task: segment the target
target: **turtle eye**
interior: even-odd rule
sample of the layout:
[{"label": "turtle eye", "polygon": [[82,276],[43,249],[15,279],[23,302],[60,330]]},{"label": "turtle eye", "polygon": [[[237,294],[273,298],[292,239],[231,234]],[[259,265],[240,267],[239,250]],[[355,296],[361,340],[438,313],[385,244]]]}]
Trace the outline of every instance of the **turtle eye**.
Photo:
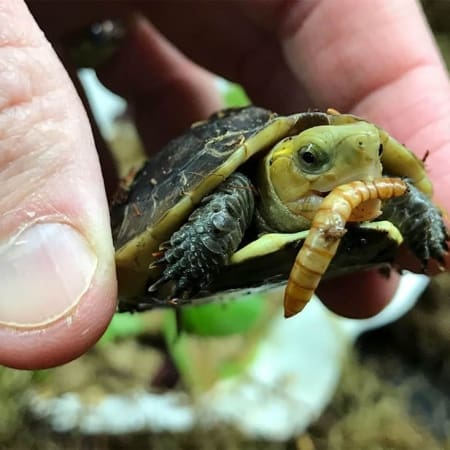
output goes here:
[{"label": "turtle eye", "polygon": [[298,152],[298,159],[300,166],[302,170],[308,173],[319,173],[324,171],[328,168],[328,164],[330,160],[329,154],[320,147],[312,143],[310,143],[300,148]]}]

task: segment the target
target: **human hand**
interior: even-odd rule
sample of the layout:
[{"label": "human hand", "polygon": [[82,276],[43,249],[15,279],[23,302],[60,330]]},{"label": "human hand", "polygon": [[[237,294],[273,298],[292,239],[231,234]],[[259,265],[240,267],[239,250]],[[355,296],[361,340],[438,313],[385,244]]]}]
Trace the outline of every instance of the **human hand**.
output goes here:
[{"label": "human hand", "polygon": [[[445,209],[450,209],[447,194],[450,182],[445,170],[450,148],[450,136],[448,128],[450,97],[448,80],[434,45],[415,2],[406,0],[363,2],[352,0],[325,0],[314,2],[205,2],[201,3],[147,2],[137,4],[163,33],[185,53],[185,57],[142,18],[134,19],[127,40],[115,56],[99,73],[103,81],[132,104],[146,147],[155,148],[194,121],[205,117],[222,106],[212,75],[201,66],[242,84],[254,102],[282,113],[302,110],[312,106],[350,111],[376,122],[421,155],[428,149],[432,153],[427,161],[436,189],[436,199]],[[51,242],[56,244],[56,265],[31,264],[27,276],[22,271],[7,276],[9,290],[0,289],[0,321],[19,322],[21,326],[0,328],[0,362],[19,367],[43,367],[63,362],[80,354],[92,344],[106,326],[114,310],[115,286],[112,245],[108,229],[108,212],[93,144],[84,115],[67,79],[19,1],[1,10],[0,21],[5,23],[3,51],[9,51],[5,73],[15,73],[17,78],[0,77],[6,102],[0,113],[5,158],[0,159],[3,192],[0,197],[1,239],[7,242],[32,223],[53,222],[70,224],[57,227]],[[105,2],[78,3],[38,2],[29,4],[38,21],[55,45],[69,31],[106,17],[126,17],[134,6],[127,2],[113,2],[105,9]],[[349,291],[341,293],[350,303],[337,302],[334,288],[320,290],[325,303],[343,315],[364,316],[378,312],[391,298],[397,284],[397,276],[385,281],[370,273],[353,278],[349,286],[352,298],[364,299],[351,304]],[[82,260],[64,253],[61,228],[79,231],[90,249]],[[67,292],[65,304],[56,294],[61,287],[56,280],[76,280]],[[1,249],[0,274],[12,263]],[[40,58],[23,61],[38,47]],[[25,232],[15,242],[34,241]],[[22,119],[12,128],[12,113]],[[25,256],[32,262],[36,257],[31,249]],[[54,275],[62,269],[64,277]],[[16,267],[24,267],[20,259]]]}]

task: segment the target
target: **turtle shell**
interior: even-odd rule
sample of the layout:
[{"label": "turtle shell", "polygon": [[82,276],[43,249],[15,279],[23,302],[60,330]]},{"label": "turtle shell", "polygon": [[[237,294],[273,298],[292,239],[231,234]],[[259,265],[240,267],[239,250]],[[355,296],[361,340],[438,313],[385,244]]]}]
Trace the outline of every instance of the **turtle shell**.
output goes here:
[{"label": "turtle shell", "polygon": [[277,141],[287,136],[292,135],[312,126],[329,124],[328,115],[321,112],[314,112],[282,116],[258,107],[249,107],[222,111],[214,115],[207,121],[195,124],[184,134],[168,143],[156,156],[150,159],[136,175],[130,186],[125,189],[126,195],[121,194],[112,206],[111,215],[119,282],[120,295],[126,297],[138,295],[142,290],[148,278],[149,273],[148,268],[161,243],[167,240],[174,231],[179,228],[202,198],[216,188],[222,181],[253,156],[269,148]]},{"label": "turtle shell", "polygon": [[[187,132],[171,141],[138,172],[130,184],[123,189],[110,210],[115,247],[120,299],[133,302],[145,293],[149,280],[158,276],[158,271],[153,273],[149,266],[157,258],[160,246],[183,224],[196,206],[224,180],[244,164],[251,165],[253,159],[261,157],[276,143],[286,137],[297,134],[306,129],[320,125],[352,123],[363,119],[350,115],[341,115],[334,111],[322,112],[308,112],[282,116],[261,108],[251,106],[246,108],[230,109],[215,114],[206,121],[194,124]],[[385,145],[383,165],[392,174],[405,176],[422,184],[425,191],[430,190],[422,162],[380,130],[380,134],[395,145]],[[341,273],[344,266],[361,267],[391,259],[400,241],[384,231],[380,234],[376,231],[370,231],[370,239],[360,236],[360,232],[350,233],[347,239],[351,248],[361,242],[384,241],[383,245],[376,245],[375,253],[385,255],[373,257],[367,252],[364,261],[351,262],[345,257],[338,259],[331,272]],[[251,284],[246,264],[236,263],[224,273],[223,279],[242,279],[243,286]],[[298,239],[293,243],[282,245],[276,254],[285,262],[293,259],[286,254],[285,248],[295,249],[301,245],[302,239]],[[265,259],[255,255],[254,262],[259,261],[270,270],[270,257]],[[234,288],[220,282],[214,290]],[[275,275],[280,279],[286,279],[285,269]],[[257,285],[266,282],[262,279],[254,280]],[[264,267],[260,273],[266,274]],[[230,277],[225,276],[228,270]]]}]

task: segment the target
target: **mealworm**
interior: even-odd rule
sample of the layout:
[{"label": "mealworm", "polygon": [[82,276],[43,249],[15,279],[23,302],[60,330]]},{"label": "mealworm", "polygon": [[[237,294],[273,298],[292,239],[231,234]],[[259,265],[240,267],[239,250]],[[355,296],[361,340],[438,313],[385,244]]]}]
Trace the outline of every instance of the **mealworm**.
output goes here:
[{"label": "mealworm", "polygon": [[290,274],[284,297],[284,314],[286,318],[293,316],[302,310],[313,294],[336,252],[342,237],[346,231],[345,225],[356,208],[363,202],[376,199],[383,200],[403,195],[408,189],[406,183],[399,178],[391,178],[386,177],[370,181],[356,181],[341,185],[332,190],[323,200],[313,220],[307,237],[298,253]]}]

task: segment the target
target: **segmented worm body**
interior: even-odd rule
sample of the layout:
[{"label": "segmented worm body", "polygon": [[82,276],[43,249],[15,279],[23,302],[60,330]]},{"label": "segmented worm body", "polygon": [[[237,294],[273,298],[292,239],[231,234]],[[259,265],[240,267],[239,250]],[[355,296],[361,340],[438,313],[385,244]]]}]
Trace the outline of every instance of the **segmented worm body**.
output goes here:
[{"label": "segmented worm body", "polygon": [[403,195],[408,189],[407,184],[399,178],[391,178],[385,177],[371,181],[356,181],[341,185],[332,190],[323,200],[312,222],[310,230],[306,239],[298,254],[290,274],[284,297],[284,311],[285,317],[290,317],[300,312],[311,298],[320,281],[336,252],[342,237],[346,231],[345,225],[351,216],[353,211],[361,204],[369,200],[384,200]]}]

